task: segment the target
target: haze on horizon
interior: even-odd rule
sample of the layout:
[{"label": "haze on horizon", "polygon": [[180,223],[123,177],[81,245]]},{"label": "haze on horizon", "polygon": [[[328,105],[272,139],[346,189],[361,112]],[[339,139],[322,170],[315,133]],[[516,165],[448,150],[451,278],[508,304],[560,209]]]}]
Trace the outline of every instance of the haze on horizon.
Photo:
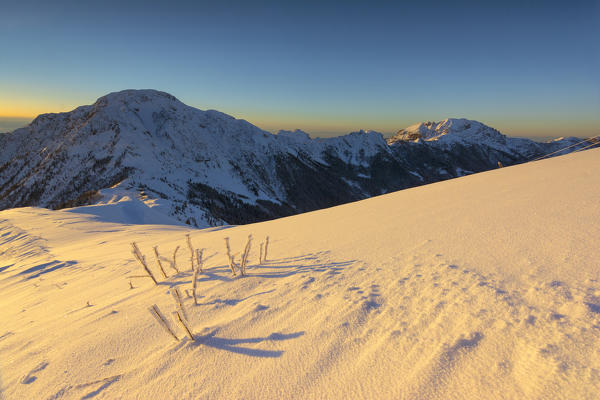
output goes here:
[{"label": "haze on horizon", "polygon": [[130,88],[151,88],[171,93],[186,104],[203,109],[215,109],[246,120],[266,130],[302,129],[316,136],[331,136],[361,129],[372,129],[387,134],[421,121],[460,117],[475,119],[511,135],[537,138],[597,135],[600,122],[600,1],[559,2],[555,1],[456,2],[426,1],[418,5],[363,2],[245,2],[139,1],[94,3],[59,0],[53,3],[27,0],[3,5],[0,17],[0,132],[23,126],[39,113],[68,111],[80,105],[89,104],[107,93]]}]

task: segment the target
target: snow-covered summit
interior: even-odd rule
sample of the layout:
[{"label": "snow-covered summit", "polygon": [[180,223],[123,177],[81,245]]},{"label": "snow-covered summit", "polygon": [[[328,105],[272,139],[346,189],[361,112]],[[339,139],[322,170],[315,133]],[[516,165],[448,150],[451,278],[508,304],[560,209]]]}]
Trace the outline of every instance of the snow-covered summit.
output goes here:
[{"label": "snow-covered summit", "polygon": [[448,118],[439,122],[421,122],[400,130],[392,138],[388,139],[388,143],[392,144],[398,141],[408,141],[423,140],[430,141],[443,139],[449,139],[446,136],[452,135],[454,140],[457,136],[463,139],[476,139],[491,138],[498,139],[504,137],[499,131],[480,122],[463,118]]},{"label": "snow-covered summit", "polygon": [[[541,155],[556,151],[562,154],[566,154],[570,148],[581,140],[575,137],[562,138],[546,143],[540,143],[529,139],[510,137],[506,136],[496,129],[478,121],[461,118],[448,118],[439,122],[424,122],[412,125],[404,129],[399,130],[397,134],[386,141],[391,147],[408,143],[415,143],[445,151],[456,151],[460,147],[464,148],[473,146],[487,148],[486,153],[492,151],[497,153],[496,158],[504,164],[507,160],[500,160],[500,153],[516,160],[529,161]],[[567,152],[559,152],[563,148],[567,148]]]},{"label": "snow-covered summit", "polygon": [[111,108],[114,110],[125,105],[126,108],[119,111],[125,111],[130,107],[134,109],[137,105],[146,105],[150,104],[158,107],[163,106],[182,108],[187,107],[175,97],[168,93],[152,89],[128,89],[123,91],[113,92],[99,98],[92,106],[94,108]]},{"label": "snow-covered summit", "polygon": [[309,140],[311,136],[307,133],[299,129],[295,129],[294,131],[285,130],[281,130],[277,132],[277,136],[280,137],[285,137],[293,140],[302,141]]}]

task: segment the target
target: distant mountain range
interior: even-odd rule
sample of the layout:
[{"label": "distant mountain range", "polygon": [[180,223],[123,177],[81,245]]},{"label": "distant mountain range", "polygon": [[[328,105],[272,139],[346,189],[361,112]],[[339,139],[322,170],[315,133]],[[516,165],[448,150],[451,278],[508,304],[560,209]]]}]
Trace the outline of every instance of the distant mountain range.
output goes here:
[{"label": "distant mountain range", "polygon": [[[214,110],[204,111],[186,105],[167,93],[151,90],[126,90],[100,97],[93,105],[82,106],[70,112],[40,115],[28,126],[0,136],[0,210],[23,206],[62,208],[98,203],[143,202],[154,210],[197,227],[255,222],[328,207],[406,188],[496,168],[499,162],[505,166],[525,162],[579,142],[578,138],[566,138],[546,143],[507,137],[496,130],[476,121],[457,119],[417,124],[402,130],[386,141],[381,133],[360,131],[333,138],[312,138],[302,131],[269,133],[247,122]],[[580,144],[555,155],[579,149],[587,144]]]}]

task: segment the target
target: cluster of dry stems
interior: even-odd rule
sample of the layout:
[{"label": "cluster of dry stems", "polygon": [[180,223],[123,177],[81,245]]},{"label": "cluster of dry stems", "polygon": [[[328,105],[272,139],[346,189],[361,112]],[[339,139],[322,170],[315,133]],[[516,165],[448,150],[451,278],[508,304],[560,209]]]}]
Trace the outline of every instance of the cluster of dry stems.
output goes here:
[{"label": "cluster of dry stems", "polygon": [[[186,234],[186,240],[190,253],[190,264],[193,275],[191,292],[196,306],[198,305],[197,289],[197,285],[199,274],[203,272],[203,259],[204,249],[194,249],[192,244],[190,235]],[[176,311],[172,312],[173,320],[183,328],[187,335],[191,340],[195,340],[189,325],[189,320],[180,291],[176,288],[172,288],[170,291],[175,304]],[[226,252],[229,264],[233,275],[236,276],[238,271],[241,276],[246,276],[246,269],[251,248],[252,242],[252,235],[249,235],[246,245],[240,259],[239,265],[235,260],[236,253],[232,255],[228,236],[225,238]],[[176,340],[180,340],[168,320],[156,304],[149,308],[150,312],[160,325]],[[171,260],[161,257],[159,253],[158,246],[153,247],[157,265],[165,279],[169,278],[163,266],[162,261],[168,261],[171,267],[176,273],[180,273],[176,263],[176,256],[180,246],[176,246]],[[158,280],[148,265],[146,259],[135,242],[132,242],[132,252],[135,258],[146,271],[147,275],[133,276],[131,277],[150,277],[157,286]],[[259,265],[263,263],[267,260],[267,255],[269,242],[269,238],[267,235],[265,243],[260,243]],[[130,288],[134,289],[130,281]]]}]

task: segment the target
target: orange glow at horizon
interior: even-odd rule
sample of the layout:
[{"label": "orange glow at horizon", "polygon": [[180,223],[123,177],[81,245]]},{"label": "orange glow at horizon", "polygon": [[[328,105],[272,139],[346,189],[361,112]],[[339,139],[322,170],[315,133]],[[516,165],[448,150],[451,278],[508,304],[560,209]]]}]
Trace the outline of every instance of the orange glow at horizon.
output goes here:
[{"label": "orange glow at horizon", "polygon": [[0,100],[0,118],[30,118],[32,119],[41,114],[52,113],[67,112],[72,110],[77,107],[65,106],[61,107],[54,104],[31,104],[33,103],[22,104]]},{"label": "orange glow at horizon", "polygon": [[[274,133],[280,130],[291,130],[300,129],[307,132],[313,137],[337,135],[341,135],[362,129],[370,129],[384,133],[391,134],[412,124],[427,120],[443,120],[432,115],[428,118],[416,117],[409,119],[405,115],[394,118],[370,115],[328,114],[321,112],[317,115],[311,115],[305,112],[279,112],[269,113],[261,109],[254,109],[245,111],[228,109],[225,105],[211,107],[197,107],[201,109],[213,108],[231,115],[237,118],[244,119],[260,128]],[[546,138],[564,136],[586,137],[597,131],[596,122],[582,119],[575,125],[569,121],[562,121],[555,116],[550,122],[547,115],[540,116],[539,121],[532,121],[525,118],[513,118],[509,121],[505,121],[497,116],[489,116],[472,116],[472,118],[497,129],[505,135],[523,137],[534,137]],[[78,96],[65,101],[57,101],[49,96],[35,98],[20,96],[10,96],[2,98],[0,100],[0,119],[11,119],[32,120],[40,114],[68,112],[82,105],[91,104],[96,100],[83,100]],[[191,102],[191,106],[197,106]]]}]

